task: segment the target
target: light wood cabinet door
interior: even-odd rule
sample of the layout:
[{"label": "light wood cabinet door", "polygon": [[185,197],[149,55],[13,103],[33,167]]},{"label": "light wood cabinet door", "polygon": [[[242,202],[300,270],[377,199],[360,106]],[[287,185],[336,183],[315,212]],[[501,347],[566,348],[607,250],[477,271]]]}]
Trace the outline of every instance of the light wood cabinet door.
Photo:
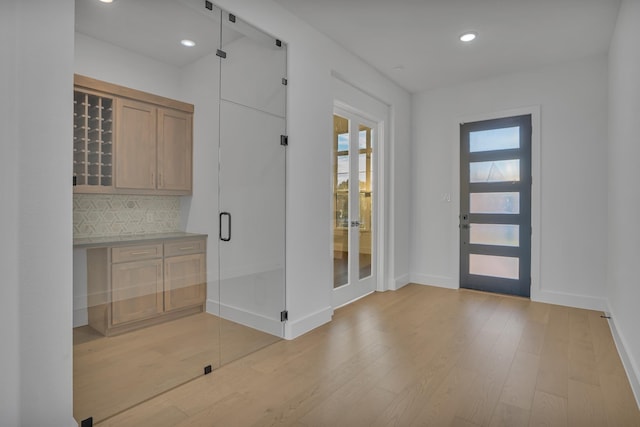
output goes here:
[{"label": "light wood cabinet door", "polygon": [[157,138],[156,131],[156,107],[149,104],[126,99],[118,99],[116,109],[116,119],[115,188],[120,189],[152,190],[156,189],[156,164],[157,160],[156,145]]},{"label": "light wood cabinet door", "polygon": [[164,289],[164,310],[168,311],[191,306],[204,305],[206,297],[206,278],[205,253],[194,254],[165,258],[164,263],[165,272]]},{"label": "light wood cabinet door", "polygon": [[111,289],[111,324],[116,325],[128,322],[150,318],[163,312],[163,300],[162,296],[163,284],[163,264],[162,259],[147,260],[117,264],[112,264]]},{"label": "light wood cabinet door", "polygon": [[192,184],[192,114],[165,108],[158,108],[157,148],[158,152],[158,178],[157,189],[162,190],[173,190],[191,192]]}]

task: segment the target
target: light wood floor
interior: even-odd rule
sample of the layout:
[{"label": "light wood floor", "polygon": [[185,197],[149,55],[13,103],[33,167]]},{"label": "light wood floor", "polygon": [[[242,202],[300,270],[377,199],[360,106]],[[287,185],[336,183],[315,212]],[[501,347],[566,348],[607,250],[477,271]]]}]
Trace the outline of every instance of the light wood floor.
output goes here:
[{"label": "light wood floor", "polygon": [[205,366],[210,365],[215,369],[279,340],[279,338],[206,313],[201,313],[112,337],[105,337],[88,326],[74,328],[74,416],[78,422],[92,416],[96,423],[202,375]]},{"label": "light wood floor", "polygon": [[281,341],[109,419],[100,426],[179,426],[417,426],[640,426],[640,415],[605,319],[597,312],[531,302],[524,299],[465,291],[410,285],[396,292],[376,293],[336,311],[332,322],[292,341]]}]

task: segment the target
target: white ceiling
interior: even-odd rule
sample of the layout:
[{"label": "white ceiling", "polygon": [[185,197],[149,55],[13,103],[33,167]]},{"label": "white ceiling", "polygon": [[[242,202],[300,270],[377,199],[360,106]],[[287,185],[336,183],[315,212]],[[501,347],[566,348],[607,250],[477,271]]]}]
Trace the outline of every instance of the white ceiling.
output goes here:
[{"label": "white ceiling", "polygon": [[[607,52],[617,16],[620,0],[273,0],[313,26],[411,92],[446,86],[539,67],[558,62],[572,60]],[[468,30],[478,32],[478,38],[470,44],[464,44],[458,40],[459,35]]]}]

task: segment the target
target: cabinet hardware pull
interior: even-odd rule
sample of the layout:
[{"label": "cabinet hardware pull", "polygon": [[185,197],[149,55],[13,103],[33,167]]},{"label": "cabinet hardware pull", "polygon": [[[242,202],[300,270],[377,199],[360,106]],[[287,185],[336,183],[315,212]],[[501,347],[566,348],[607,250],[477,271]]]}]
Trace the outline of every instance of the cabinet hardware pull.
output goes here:
[{"label": "cabinet hardware pull", "polygon": [[147,254],[151,251],[142,251],[138,252],[132,252],[131,255],[140,255]]},{"label": "cabinet hardware pull", "polygon": [[180,250],[187,250],[195,248],[192,246],[188,246],[190,247],[182,247],[178,249]]}]

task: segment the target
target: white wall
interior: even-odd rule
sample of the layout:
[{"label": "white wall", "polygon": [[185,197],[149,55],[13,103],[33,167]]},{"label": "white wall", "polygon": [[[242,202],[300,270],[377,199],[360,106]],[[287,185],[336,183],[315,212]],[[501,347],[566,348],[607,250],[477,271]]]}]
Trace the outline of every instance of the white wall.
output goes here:
[{"label": "white wall", "polygon": [[[487,115],[502,111],[534,106],[540,110],[539,147],[533,146],[534,195],[537,191],[542,199],[533,205],[534,240],[539,246],[539,271],[533,273],[532,299],[582,307],[604,309],[605,279],[607,198],[606,193],[607,163],[607,66],[606,57],[599,56],[576,62],[566,63],[525,73],[501,76],[493,79],[419,93],[413,99],[414,135],[412,157],[412,211],[411,278],[414,282],[457,288],[459,284],[458,261],[459,158],[459,122],[468,117]],[[451,194],[451,202],[442,201],[442,194]]]},{"label": "white wall", "polygon": [[18,173],[19,152],[16,103],[17,99],[16,87],[17,77],[15,66],[17,57],[16,46],[13,42],[17,28],[16,11],[18,0],[0,2],[0,79],[0,149],[3,153],[0,157],[0,191],[2,207],[0,217],[0,272],[2,272],[2,286],[0,286],[0,340],[3,344],[0,353],[0,365],[5,367],[0,385],[0,426],[16,426],[20,424],[20,352],[19,329],[19,285],[18,254],[16,250],[19,246],[18,231],[19,217],[18,213],[19,201],[16,180]]},{"label": "white wall", "polygon": [[179,67],[167,64],[85,35],[80,33],[75,33],[74,73],[147,92],[166,97],[180,100],[180,85],[181,71]]},{"label": "white wall", "polygon": [[638,330],[640,323],[640,313],[637,308],[640,297],[638,266],[640,258],[640,229],[636,227],[634,219],[640,208],[640,192],[637,187],[640,180],[640,169],[637,164],[640,154],[638,123],[640,116],[640,53],[638,46],[640,39],[637,30],[640,19],[640,2],[623,1],[620,9],[616,30],[612,40],[609,56],[609,145],[609,241],[607,289],[613,328],[621,355],[637,399],[640,406],[640,334]]},{"label": "white wall", "polygon": [[289,137],[287,183],[287,305],[290,320],[286,328],[286,337],[293,338],[329,320],[331,315],[331,260],[329,256],[331,215],[328,208],[331,200],[331,159],[328,149],[332,136],[332,121],[331,70],[335,71],[364,90],[391,105],[392,119],[389,166],[392,178],[389,202],[387,253],[389,257],[387,275],[390,287],[407,284],[408,274],[409,177],[408,173],[410,137],[410,99],[408,94],[352,55],[296,17],[272,2],[261,0],[222,0],[215,3],[267,32],[277,36],[288,44],[288,133]]},{"label": "white wall", "polygon": [[[72,232],[70,172],[71,168],[72,108],[70,101],[72,81],[73,45],[73,0],[23,2],[12,0],[2,3],[2,88],[1,115],[9,123],[3,123],[3,154],[0,158],[2,174],[2,259],[10,264],[2,265],[1,308],[3,372],[0,393],[0,423],[4,426],[75,426],[72,416],[72,353],[71,330],[72,300]],[[6,53],[5,40],[12,44]]]}]

